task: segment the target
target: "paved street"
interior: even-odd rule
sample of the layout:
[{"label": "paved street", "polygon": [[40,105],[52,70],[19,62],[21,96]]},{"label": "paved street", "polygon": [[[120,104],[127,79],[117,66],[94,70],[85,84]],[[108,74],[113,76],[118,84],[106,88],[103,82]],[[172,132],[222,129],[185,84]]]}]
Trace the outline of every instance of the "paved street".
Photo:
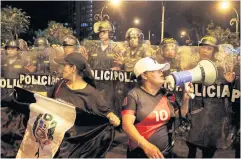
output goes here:
[{"label": "paved street", "polygon": [[[121,133],[117,131],[116,132],[116,137],[114,143],[113,141],[113,146],[107,154],[106,157],[109,158],[126,158],[126,152],[127,142],[128,140],[126,135],[124,134],[126,133]],[[178,137],[177,141],[175,143],[175,147],[174,145],[173,152],[180,158],[186,158],[188,153],[188,149],[182,137]],[[220,150],[216,152],[214,157],[217,158],[234,158],[234,150]],[[197,158],[200,158],[201,156],[201,152],[199,149],[197,152]]]}]

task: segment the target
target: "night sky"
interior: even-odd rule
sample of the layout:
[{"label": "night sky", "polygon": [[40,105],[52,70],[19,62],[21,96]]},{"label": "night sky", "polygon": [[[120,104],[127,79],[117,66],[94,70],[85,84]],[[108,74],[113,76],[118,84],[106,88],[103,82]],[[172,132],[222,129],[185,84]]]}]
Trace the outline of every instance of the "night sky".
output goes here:
[{"label": "night sky", "polygon": [[[185,29],[191,29],[191,27],[184,16],[184,12],[188,11],[198,17],[200,16],[204,17],[206,24],[212,21],[223,28],[230,28],[234,33],[235,29],[235,25],[231,27],[229,24],[230,19],[236,17],[235,12],[231,9],[225,12],[218,9],[219,1],[166,1],[165,4],[166,11],[165,12],[165,29],[166,35],[177,39],[180,44],[184,44],[184,39],[180,38],[180,30]],[[137,27],[144,31],[145,39],[148,39],[148,31],[151,30],[151,34],[155,34],[152,38],[152,44],[157,44],[160,40],[162,2],[160,1],[122,1],[119,7],[110,6],[103,12],[110,16],[112,21],[117,21],[120,25],[121,30],[120,31],[122,35],[120,40],[124,40],[124,35],[127,29],[131,27]],[[47,27],[48,21],[52,20],[63,23],[66,22],[68,9],[67,8],[67,1],[41,2],[29,2],[31,1],[18,2],[2,1],[2,7],[9,5],[14,6],[12,7],[22,8],[27,14],[31,16],[31,26],[30,26],[33,30],[44,29]],[[94,13],[99,12],[103,6],[108,4],[107,0],[104,2],[94,1]],[[232,1],[231,4],[238,12],[240,15],[240,1]],[[140,19],[140,25],[135,25],[132,20],[136,17]],[[195,40],[195,33],[196,32],[192,31],[189,33],[191,38]]]}]

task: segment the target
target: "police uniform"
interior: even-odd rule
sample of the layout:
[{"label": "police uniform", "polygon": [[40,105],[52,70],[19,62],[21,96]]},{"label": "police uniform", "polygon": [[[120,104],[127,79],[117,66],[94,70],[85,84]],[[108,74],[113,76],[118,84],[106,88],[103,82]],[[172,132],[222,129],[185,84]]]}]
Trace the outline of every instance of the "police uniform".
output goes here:
[{"label": "police uniform", "polygon": [[[10,61],[8,57],[4,57],[0,60],[2,61],[1,64],[1,74],[2,78],[9,79],[19,79],[19,74],[21,74],[25,73],[25,70],[23,64],[22,59],[20,55],[18,55],[16,60],[12,63],[10,63]],[[2,99],[7,95],[13,91],[13,89],[5,88],[1,88],[1,97]]]},{"label": "police uniform", "polygon": [[90,52],[89,54],[89,58],[88,60],[90,65],[92,69],[109,70],[110,70],[110,68],[118,66],[118,64],[114,63],[113,58],[115,54],[116,53],[120,52],[120,49],[117,44],[116,44],[112,41],[111,41],[106,49],[104,50],[101,49],[101,42],[97,42],[94,46],[93,52]]},{"label": "police uniform", "polygon": [[[164,73],[165,76],[170,74],[171,72],[175,72],[180,71],[180,52],[178,52],[178,44],[176,40],[172,38],[165,38],[161,43],[160,50],[159,48],[154,56],[153,54],[153,58],[159,63],[169,63],[171,66],[170,70],[169,70],[165,72]],[[175,46],[175,52],[176,54],[174,58],[170,58],[164,57],[164,53],[162,47],[166,46],[167,45],[173,45],[174,48]]]},{"label": "police uniform", "polygon": [[18,55],[16,60],[12,63],[10,63],[10,59],[6,57],[7,58],[3,59],[2,64],[2,74],[4,78],[19,78],[19,74],[24,73],[25,73],[24,70],[23,61],[20,55]]},{"label": "police uniform", "polygon": [[[111,41],[108,47],[104,50],[101,49],[101,43],[97,43],[96,48],[95,46],[95,51],[90,54],[88,60],[90,65],[92,69],[101,70],[109,70],[113,67],[115,67],[119,65],[115,64],[113,60],[114,54],[118,52],[119,50],[118,45]],[[108,104],[115,114],[119,114],[119,106],[115,105],[115,99],[117,91],[116,86],[118,81],[96,81],[96,84],[97,88],[102,94],[104,98],[107,102]]]},{"label": "police uniform", "polygon": [[[240,97],[238,98],[236,98],[234,102],[232,104],[233,115],[232,122],[234,126],[233,136],[234,142],[233,147],[235,150],[235,158],[240,158]],[[236,66],[235,64],[234,70],[236,77],[232,84],[232,88],[240,91],[240,61],[237,61]]]},{"label": "police uniform", "polygon": [[[49,50],[49,44],[48,40],[44,37],[39,37],[35,40],[34,45],[34,46],[31,50],[31,54],[28,54],[26,55],[28,59],[25,63],[27,63],[27,65],[31,65],[36,67],[36,70],[29,74],[42,75],[50,75],[50,69]],[[40,85],[28,85],[26,89],[29,90],[39,92],[45,92],[46,90],[46,86]],[[29,60],[31,59],[32,61]]]},{"label": "police uniform", "polygon": [[141,59],[142,58],[146,57],[150,57],[152,56],[152,52],[151,48],[147,46],[144,44],[143,44],[137,48],[133,54],[132,51],[129,47],[126,51],[124,55],[125,60],[124,61],[124,70],[130,72],[132,72],[137,61]]},{"label": "police uniform", "polygon": [[36,73],[39,75],[46,75],[50,74],[50,63],[49,59],[48,48],[36,48],[35,47],[34,52],[36,55],[35,57],[37,58],[33,61],[35,62],[36,60],[36,70],[35,74]]},{"label": "police uniform", "polygon": [[[142,58],[147,57],[151,57],[152,55],[152,48],[148,45],[144,43],[144,35],[140,29],[136,28],[129,28],[126,33],[125,36],[125,40],[128,41],[129,45],[129,46],[125,52],[124,55],[124,70],[127,71],[132,72],[136,62]],[[132,45],[134,44],[131,45],[131,42],[133,42],[137,44]],[[138,45],[137,43],[138,42]],[[135,46],[136,45],[138,46]]]},{"label": "police uniform", "polygon": [[[227,97],[222,98],[214,97],[213,98],[209,97],[196,97],[192,100],[190,100],[190,112],[188,117],[191,121],[191,130],[187,133],[186,140],[189,147],[189,157],[195,157],[196,153],[196,148],[200,147],[203,153],[203,157],[207,157],[209,158],[213,157],[214,153],[215,153],[216,149],[226,149],[232,144],[231,133],[232,129],[231,125],[231,121],[232,109],[230,103],[230,99]],[[223,90],[224,84],[222,77],[218,77],[216,84],[214,86],[218,85],[220,88],[220,90]],[[217,42],[210,42],[208,38],[204,38],[200,41],[206,45],[215,43]],[[198,92],[202,92],[204,87],[200,84],[198,88]],[[219,70],[219,75],[222,76],[221,70]]]},{"label": "police uniform", "polygon": [[36,48],[35,47],[33,51],[35,52],[36,56],[36,66],[37,68],[35,73],[40,74],[41,74],[45,75],[50,74],[50,64],[48,51],[49,45],[49,43],[47,39],[43,37],[40,37],[36,39],[34,44]]},{"label": "police uniform", "polygon": [[[93,47],[91,52],[90,51],[88,57],[89,55],[88,61],[92,69],[101,70],[111,70],[111,68],[116,67],[120,67],[119,64],[114,63],[114,59],[113,58],[116,53],[120,53],[120,49],[117,44],[112,41],[113,35],[115,31],[114,25],[108,20],[102,20],[97,22],[94,25],[94,31],[95,33],[99,33],[103,31],[108,31],[108,34],[110,42],[105,50],[102,50],[101,45],[101,41],[96,42]],[[120,106],[115,101],[119,99],[118,90],[119,86],[118,81],[96,81],[96,85],[98,90],[100,91],[110,107],[115,114],[119,114],[120,110]]]}]

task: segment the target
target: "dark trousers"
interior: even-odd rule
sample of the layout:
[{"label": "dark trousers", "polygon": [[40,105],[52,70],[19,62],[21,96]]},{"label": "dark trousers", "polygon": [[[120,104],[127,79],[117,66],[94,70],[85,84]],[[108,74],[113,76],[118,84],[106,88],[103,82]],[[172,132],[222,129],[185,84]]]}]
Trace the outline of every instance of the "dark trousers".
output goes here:
[{"label": "dark trousers", "polygon": [[[129,147],[128,146],[127,153],[127,158],[148,158],[145,153],[141,148],[137,147],[136,149],[132,150],[131,151]],[[171,151],[167,153],[163,153],[164,157],[167,158],[173,158],[173,156],[172,151]]]},{"label": "dark trousers", "polygon": [[202,158],[212,158],[214,156],[216,149],[216,148],[205,147],[199,146],[196,145],[188,142],[186,142],[189,149],[188,158],[196,158],[196,154],[197,148],[201,149],[202,151]]}]

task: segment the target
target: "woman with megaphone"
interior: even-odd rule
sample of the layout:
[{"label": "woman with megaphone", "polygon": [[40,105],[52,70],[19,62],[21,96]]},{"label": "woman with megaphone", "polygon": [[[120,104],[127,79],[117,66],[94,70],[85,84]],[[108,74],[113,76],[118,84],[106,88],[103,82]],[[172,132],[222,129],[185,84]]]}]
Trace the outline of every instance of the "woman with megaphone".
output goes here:
[{"label": "woman with megaphone", "polygon": [[174,133],[173,128],[173,122],[175,117],[180,115],[185,116],[188,111],[189,98],[188,93],[193,92],[193,88],[191,84],[188,92],[184,91],[182,103],[181,112],[174,107],[172,103],[166,95],[166,90],[162,87],[165,82],[163,71],[170,69],[170,63],[160,64],[150,57],[146,57],[139,60],[135,65],[134,69],[134,73],[138,80],[139,86],[131,90],[126,97],[123,102],[122,111],[122,128],[127,134],[129,138],[129,144],[127,152],[127,158],[159,158],[172,157],[173,137]]}]

